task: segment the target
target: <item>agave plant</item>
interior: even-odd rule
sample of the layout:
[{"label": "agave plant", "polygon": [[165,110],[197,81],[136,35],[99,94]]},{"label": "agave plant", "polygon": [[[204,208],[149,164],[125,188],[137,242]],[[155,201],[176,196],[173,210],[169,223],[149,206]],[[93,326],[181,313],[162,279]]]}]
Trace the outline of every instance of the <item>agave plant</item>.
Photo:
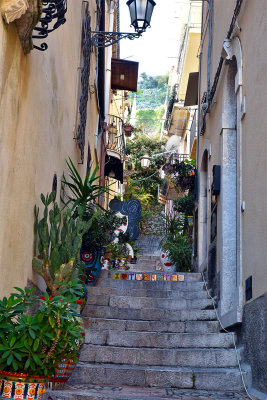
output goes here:
[{"label": "agave plant", "polygon": [[64,207],[69,207],[74,212],[80,205],[84,205],[87,208],[91,208],[95,205],[100,206],[97,202],[100,196],[109,191],[109,188],[102,185],[95,183],[99,180],[100,176],[97,177],[98,165],[92,170],[92,164],[89,168],[84,181],[82,179],[79,173],[75,167],[71,159],[65,161],[68,164],[69,174],[70,181],[67,180],[64,174],[62,180],[62,192],[61,199],[64,204]]}]

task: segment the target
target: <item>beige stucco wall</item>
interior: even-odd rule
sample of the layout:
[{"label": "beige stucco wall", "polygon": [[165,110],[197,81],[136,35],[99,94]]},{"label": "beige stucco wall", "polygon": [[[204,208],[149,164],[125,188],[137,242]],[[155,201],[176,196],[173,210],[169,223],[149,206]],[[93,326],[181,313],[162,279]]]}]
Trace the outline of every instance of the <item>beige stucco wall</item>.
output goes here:
[{"label": "beige stucco wall", "polygon": [[[243,73],[242,90],[246,100],[246,114],[241,123],[241,179],[242,187],[241,200],[245,200],[245,210],[241,217],[242,227],[241,231],[242,235],[241,247],[242,263],[243,301],[245,292],[245,280],[252,274],[253,280],[253,300],[267,291],[266,261],[267,257],[267,215],[265,201],[267,194],[267,164],[265,154],[267,143],[266,129],[267,125],[265,114],[266,104],[266,93],[267,71],[266,67],[267,49],[267,4],[265,0],[250,1],[245,0],[238,18],[238,25],[243,29],[237,33],[240,39],[242,50]],[[210,113],[207,117],[207,131],[200,139],[200,161],[204,150],[211,145],[211,156],[209,160],[209,176],[212,177],[212,165],[221,163],[221,138],[220,134],[223,94],[223,84],[227,68],[224,64]],[[214,76],[217,68],[222,48],[222,44],[228,30],[236,2],[235,0],[227,0],[227,8],[223,2],[214,2],[214,7],[211,83],[213,83]],[[203,46],[201,96],[207,89],[207,53],[208,31],[205,36]],[[208,211],[208,242],[210,235],[210,217]],[[217,253],[218,269],[220,259],[219,248]],[[218,224],[218,234],[221,228]],[[216,240],[220,241],[219,235]],[[210,192],[207,197],[210,199]]]},{"label": "beige stucco wall", "polygon": [[[88,136],[90,135],[90,145],[93,158],[95,140],[97,107],[94,94],[89,96],[86,140],[84,165],[78,165],[79,155],[74,137],[77,99],[78,68],[80,62],[81,16],[82,0],[68,1],[67,22],[57,30],[51,33],[47,40],[48,50],[44,52],[33,50],[27,57],[23,54],[14,24],[7,25],[0,19],[0,178],[1,185],[0,198],[0,296],[9,294],[13,286],[25,286],[28,278],[32,279],[33,223],[33,208],[35,203],[40,204],[39,197],[41,192],[46,193],[51,191],[53,176],[56,172],[58,179],[58,192],[57,196],[59,200],[60,180],[64,169],[66,170],[65,159],[70,156],[75,163],[81,174],[85,174],[87,155]],[[93,25],[95,22],[94,2],[90,7]],[[95,60],[92,54],[91,75],[94,74]],[[95,80],[91,77],[91,84]]]}]

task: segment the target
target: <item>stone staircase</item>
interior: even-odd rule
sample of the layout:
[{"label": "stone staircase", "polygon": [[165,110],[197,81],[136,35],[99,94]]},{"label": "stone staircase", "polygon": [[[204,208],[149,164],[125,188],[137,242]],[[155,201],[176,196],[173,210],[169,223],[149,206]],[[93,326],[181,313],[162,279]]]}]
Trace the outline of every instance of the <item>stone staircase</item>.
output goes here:
[{"label": "stone staircase", "polygon": [[83,313],[86,334],[79,361],[66,389],[49,393],[52,400],[100,400],[143,400],[167,399],[171,397],[157,394],[157,390],[166,388],[166,393],[173,388],[208,390],[226,390],[237,391],[242,389],[241,377],[237,365],[236,355],[231,334],[221,333],[211,301],[204,290],[200,274],[196,273],[185,273],[184,282],[116,280],[113,271],[102,271],[97,286],[88,288],[88,301]]}]

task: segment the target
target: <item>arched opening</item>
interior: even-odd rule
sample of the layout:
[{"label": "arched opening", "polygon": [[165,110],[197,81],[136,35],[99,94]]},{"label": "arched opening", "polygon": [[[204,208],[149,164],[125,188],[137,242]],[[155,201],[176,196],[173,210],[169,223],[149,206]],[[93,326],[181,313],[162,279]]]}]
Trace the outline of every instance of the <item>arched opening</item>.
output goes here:
[{"label": "arched opening", "polygon": [[208,202],[207,204],[208,196],[208,153],[206,149],[203,155],[201,164],[200,169],[199,196],[199,204],[198,237],[198,254],[199,260],[198,264],[199,266],[199,270],[202,271],[206,270],[207,266],[207,211]]}]

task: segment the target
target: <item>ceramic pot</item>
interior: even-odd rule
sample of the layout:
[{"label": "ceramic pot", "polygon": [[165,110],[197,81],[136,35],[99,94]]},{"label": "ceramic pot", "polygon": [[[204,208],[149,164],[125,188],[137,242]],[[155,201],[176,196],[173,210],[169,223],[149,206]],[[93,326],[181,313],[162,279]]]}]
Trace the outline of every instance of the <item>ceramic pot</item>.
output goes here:
[{"label": "ceramic pot", "polygon": [[26,374],[22,373],[13,373],[4,371],[0,371],[0,399],[6,400],[7,399],[12,399],[17,400],[21,399],[30,400],[41,400],[42,395],[46,392],[45,384],[47,379],[37,376],[30,376]]},{"label": "ceramic pot", "polygon": [[62,389],[70,377],[76,365],[72,359],[62,359],[61,363],[57,365],[55,376],[51,378],[49,378],[49,387],[53,390],[58,389]]}]

